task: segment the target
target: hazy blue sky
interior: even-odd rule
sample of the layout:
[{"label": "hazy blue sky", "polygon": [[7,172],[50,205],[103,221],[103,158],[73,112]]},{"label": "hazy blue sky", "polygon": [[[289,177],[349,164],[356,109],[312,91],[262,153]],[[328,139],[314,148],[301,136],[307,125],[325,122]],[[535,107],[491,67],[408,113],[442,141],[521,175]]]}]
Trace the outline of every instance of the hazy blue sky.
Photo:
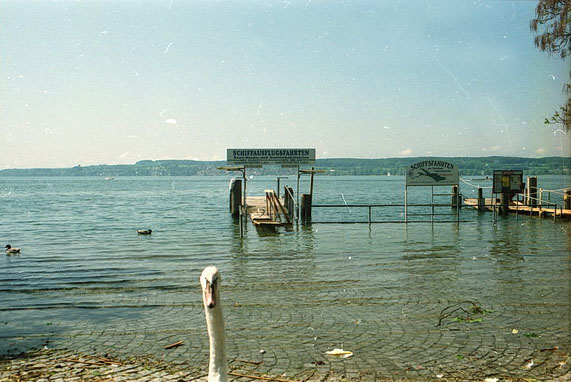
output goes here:
[{"label": "hazy blue sky", "polygon": [[542,123],[565,100],[561,89],[568,77],[569,63],[536,50],[529,26],[537,1],[366,1],[362,0],[244,1],[14,1],[0,0],[0,168],[69,166],[108,163],[132,163],[142,159],[225,159],[227,147],[316,147],[317,157],[476,156],[499,155],[526,156],[570,155],[569,136]]}]

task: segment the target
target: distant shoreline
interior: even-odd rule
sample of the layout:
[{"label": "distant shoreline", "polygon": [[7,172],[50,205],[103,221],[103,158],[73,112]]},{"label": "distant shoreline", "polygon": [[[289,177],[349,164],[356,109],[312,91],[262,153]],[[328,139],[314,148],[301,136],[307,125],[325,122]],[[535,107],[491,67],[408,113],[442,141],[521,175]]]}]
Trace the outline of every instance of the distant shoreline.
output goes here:
[{"label": "distant shoreline", "polygon": [[[525,174],[536,175],[570,175],[571,157],[554,157],[534,158],[491,156],[489,157],[419,157],[397,158],[368,159],[352,158],[335,158],[317,159],[314,167],[329,170],[326,174],[333,175],[405,175],[406,168],[410,165],[419,161],[429,159],[434,160],[439,159],[448,161],[458,166],[461,175],[470,176],[491,176],[494,170],[503,170],[514,169],[523,170]],[[211,176],[225,174],[216,168],[226,165],[226,161],[161,160],[160,160],[145,160],[128,165],[102,165],[76,166],[68,168],[44,168],[6,169],[0,170],[0,177],[12,176],[16,177],[39,176],[99,176],[108,178],[119,176]],[[262,168],[253,168],[248,171],[256,175],[273,175],[277,173],[294,174],[296,169],[266,166]]]}]

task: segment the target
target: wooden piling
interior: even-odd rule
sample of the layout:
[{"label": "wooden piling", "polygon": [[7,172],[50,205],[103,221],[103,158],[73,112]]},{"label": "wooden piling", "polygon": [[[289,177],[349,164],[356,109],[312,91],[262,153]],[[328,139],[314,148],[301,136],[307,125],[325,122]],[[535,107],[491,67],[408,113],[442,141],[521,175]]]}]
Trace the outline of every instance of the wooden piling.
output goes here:
[{"label": "wooden piling", "polygon": [[294,219],[295,205],[295,201],[293,188],[286,186],[284,188],[284,205],[288,215],[289,219],[293,221]]},{"label": "wooden piling", "polygon": [[537,207],[537,177],[527,177],[527,185],[528,205],[532,207]]},{"label": "wooden piling", "polygon": [[305,224],[311,223],[311,213],[312,199],[312,195],[310,194],[302,194],[301,197],[301,210],[300,214],[302,223]]},{"label": "wooden piling", "polygon": [[509,199],[510,201],[509,194],[507,193],[501,193],[500,196],[500,205],[499,209],[500,211],[500,215],[505,216],[507,216],[509,211]]},{"label": "wooden piling", "polygon": [[452,188],[452,201],[451,201],[453,209],[454,208],[460,208],[461,206],[461,197],[459,194],[459,186],[457,185],[453,185]]},{"label": "wooden piling", "polygon": [[234,179],[231,184],[230,191],[230,212],[233,217],[238,217],[240,214],[240,207],[242,204],[242,183],[241,179]]},{"label": "wooden piling", "polygon": [[478,198],[477,207],[478,211],[484,211],[485,209],[485,199],[483,196],[483,190],[480,186],[480,188],[478,188]]}]

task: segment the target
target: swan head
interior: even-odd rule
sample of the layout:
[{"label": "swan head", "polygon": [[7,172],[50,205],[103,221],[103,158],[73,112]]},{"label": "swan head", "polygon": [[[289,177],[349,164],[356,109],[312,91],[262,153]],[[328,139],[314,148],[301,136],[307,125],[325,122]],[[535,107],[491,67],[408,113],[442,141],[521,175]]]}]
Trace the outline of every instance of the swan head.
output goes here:
[{"label": "swan head", "polygon": [[203,299],[205,307],[211,309],[216,307],[219,303],[219,289],[221,282],[221,278],[218,269],[214,266],[209,266],[203,270],[200,280],[203,293]]}]

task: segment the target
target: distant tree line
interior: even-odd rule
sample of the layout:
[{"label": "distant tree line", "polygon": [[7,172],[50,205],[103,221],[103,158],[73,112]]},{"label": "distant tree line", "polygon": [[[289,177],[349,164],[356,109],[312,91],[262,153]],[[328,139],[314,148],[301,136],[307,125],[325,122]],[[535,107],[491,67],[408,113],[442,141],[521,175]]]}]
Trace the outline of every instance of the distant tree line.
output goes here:
[{"label": "distant tree line", "polygon": [[333,169],[335,175],[384,175],[388,174],[395,175],[404,175],[408,166],[427,159],[448,161],[458,166],[461,175],[472,176],[477,175],[484,176],[493,174],[493,170],[505,170],[512,169],[523,170],[526,174],[541,175],[551,174],[556,175],[569,174],[571,165],[571,158],[556,157],[536,158],[506,157],[494,156],[496,157],[430,157],[371,159],[326,159],[318,160],[316,164],[320,167]]},{"label": "distant tree line", "polygon": [[[525,174],[534,175],[563,175],[570,174],[571,162],[571,157],[556,157],[534,158],[508,157],[496,156],[492,157],[433,157],[366,159],[347,158],[321,159],[316,160],[314,167],[327,170],[327,175],[404,175],[408,165],[424,160],[444,160],[455,164],[459,169],[461,176],[489,176],[493,174],[493,170],[523,170]],[[69,168],[52,168],[10,169],[0,170],[0,176],[101,176],[105,177],[126,176],[202,176],[223,175],[224,172],[216,168],[225,165],[225,161],[157,160],[144,160],[131,165],[107,165],[77,166]],[[295,169],[272,166],[248,169],[248,174],[259,175],[272,175],[276,174],[295,175]]]}]

